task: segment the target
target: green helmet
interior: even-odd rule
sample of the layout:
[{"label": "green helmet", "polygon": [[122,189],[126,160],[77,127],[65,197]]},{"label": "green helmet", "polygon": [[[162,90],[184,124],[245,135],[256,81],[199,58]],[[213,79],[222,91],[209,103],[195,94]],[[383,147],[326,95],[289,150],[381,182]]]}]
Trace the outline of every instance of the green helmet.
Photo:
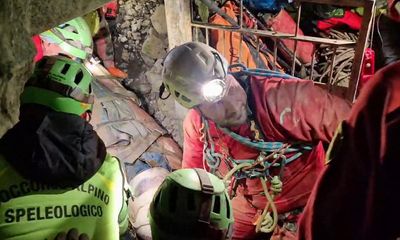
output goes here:
[{"label": "green helmet", "polygon": [[181,169],[172,173],[167,177],[159,188],[150,206],[150,213],[149,217],[153,240],[163,240],[172,239],[177,240],[182,239],[196,239],[200,240],[211,239],[226,239],[230,238],[233,219],[233,214],[231,204],[223,182],[215,176],[202,169]]},{"label": "green helmet", "polygon": [[[189,42],[174,48],[167,55],[164,61],[162,75],[164,85],[167,89],[181,105],[187,108],[191,108],[206,101],[214,101],[223,96],[228,88],[228,84],[226,81],[226,77],[228,69],[228,63],[224,57],[215,49],[205,44],[198,42]],[[218,96],[212,96],[208,97],[207,94],[213,94],[217,90]],[[204,87],[211,83],[211,87],[204,91]]]},{"label": "green helmet", "polygon": [[46,41],[54,43],[58,45],[67,53],[77,58],[83,59],[87,59],[92,53],[92,38],[90,30],[85,20],[81,17],[78,17],[67,22],[40,34],[41,38]]},{"label": "green helmet", "polygon": [[93,79],[91,74],[83,65],[65,57],[57,56],[53,56],[51,57],[44,57],[36,66],[35,71],[31,78],[29,79],[21,96],[21,104],[38,104],[46,106],[56,111],[79,115],[92,110],[93,102],[93,97],[90,84]]}]

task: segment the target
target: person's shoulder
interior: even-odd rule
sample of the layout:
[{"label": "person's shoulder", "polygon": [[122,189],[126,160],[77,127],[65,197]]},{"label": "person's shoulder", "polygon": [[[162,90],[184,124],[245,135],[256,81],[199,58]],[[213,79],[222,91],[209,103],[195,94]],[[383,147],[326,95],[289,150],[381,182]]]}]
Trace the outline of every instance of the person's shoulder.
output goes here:
[{"label": "person's shoulder", "polygon": [[123,162],[123,161],[114,156],[109,153],[108,152],[103,163],[99,170],[98,170],[96,174],[98,174],[102,176],[111,180],[112,179],[124,178],[124,171],[122,166]]},{"label": "person's shoulder", "polygon": [[267,76],[253,75],[250,77],[250,81],[255,82],[265,82],[270,84],[277,83],[285,84],[296,83],[302,83],[313,84],[313,81],[307,79],[303,79],[293,76],[285,74],[282,74],[282,76]]},{"label": "person's shoulder", "polygon": [[201,119],[201,115],[194,109],[190,109],[185,117],[184,122],[184,126],[188,125],[186,124],[195,125],[200,125]]},{"label": "person's shoulder", "polygon": [[289,77],[285,78],[281,77],[269,77],[257,76],[253,76],[250,78],[250,82],[254,91],[254,87],[255,88],[266,91],[282,90],[286,89],[289,90],[293,90],[300,91],[303,89],[311,87],[315,87],[314,82],[310,80],[297,78],[295,77]]},{"label": "person's shoulder", "polygon": [[105,158],[104,162],[107,162],[113,164],[118,164],[120,163],[120,159],[115,156],[110,154],[111,153],[107,153]]},{"label": "person's shoulder", "polygon": [[103,169],[115,171],[116,170],[120,171],[121,169],[121,165],[122,163],[120,159],[115,156],[114,156],[109,153],[108,152],[100,169],[101,170],[105,170]]},{"label": "person's shoulder", "polygon": [[190,109],[187,114],[183,122],[183,129],[185,136],[190,137],[188,136],[195,138],[200,134],[200,130],[202,126],[201,119],[201,115],[196,110],[192,109]]}]

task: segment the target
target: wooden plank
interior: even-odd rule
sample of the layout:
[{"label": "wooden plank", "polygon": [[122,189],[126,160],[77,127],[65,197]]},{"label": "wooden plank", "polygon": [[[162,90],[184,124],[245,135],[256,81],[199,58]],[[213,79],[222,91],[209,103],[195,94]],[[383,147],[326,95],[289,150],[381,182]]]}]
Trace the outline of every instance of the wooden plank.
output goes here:
[{"label": "wooden plank", "polygon": [[[165,9],[167,26],[169,46],[169,50],[184,43],[192,41],[191,15],[190,0],[164,0]],[[167,101],[166,103],[170,108],[175,110],[175,119],[177,124],[182,124],[185,117],[188,111],[187,109],[183,107],[175,101]],[[178,132],[180,139],[183,139],[183,132],[181,128]]]},{"label": "wooden plank", "polygon": [[364,57],[364,51],[368,42],[369,30],[371,22],[371,18],[373,10],[374,10],[375,2],[371,1],[366,1],[366,4],[362,21],[362,23],[357,43],[355,50],[355,54],[353,62],[352,72],[351,73],[348,92],[346,96],[348,100],[353,101],[355,100],[357,93],[358,84],[360,76],[362,69],[362,64]]},{"label": "wooden plank", "polygon": [[296,2],[301,3],[305,3],[324,4],[341,6],[355,7],[364,6],[365,3],[371,0],[296,0]]},{"label": "wooden plank", "polygon": [[171,49],[176,46],[180,45],[184,43],[192,41],[192,33],[190,23],[191,23],[190,8],[190,0],[164,0],[165,9],[167,26],[168,33],[169,49]]}]

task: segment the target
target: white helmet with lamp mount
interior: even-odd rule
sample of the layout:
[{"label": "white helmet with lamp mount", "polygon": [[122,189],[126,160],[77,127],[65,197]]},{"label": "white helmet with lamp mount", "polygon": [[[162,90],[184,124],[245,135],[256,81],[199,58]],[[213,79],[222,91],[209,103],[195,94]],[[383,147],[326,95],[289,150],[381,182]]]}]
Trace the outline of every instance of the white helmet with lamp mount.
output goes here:
[{"label": "white helmet with lamp mount", "polygon": [[168,54],[165,59],[162,73],[163,83],[171,95],[183,106],[187,108],[192,108],[204,102],[216,102],[222,99],[226,94],[230,84],[228,77],[227,79],[228,64],[227,60],[215,49],[205,44],[198,42],[189,42],[174,48]]}]

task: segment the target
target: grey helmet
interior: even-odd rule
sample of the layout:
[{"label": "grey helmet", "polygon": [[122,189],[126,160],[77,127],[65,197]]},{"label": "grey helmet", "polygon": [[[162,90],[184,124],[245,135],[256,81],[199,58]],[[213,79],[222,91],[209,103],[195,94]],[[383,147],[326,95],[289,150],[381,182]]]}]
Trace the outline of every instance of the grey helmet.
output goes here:
[{"label": "grey helmet", "polygon": [[168,53],[164,61],[164,65],[162,73],[163,83],[166,88],[181,105],[187,108],[191,108],[211,99],[205,97],[202,91],[202,87],[206,84],[214,80],[218,80],[218,84],[223,85],[224,91],[228,88],[226,80],[227,71],[229,66],[227,60],[215,49],[203,43],[197,42],[189,42],[176,47]]}]

